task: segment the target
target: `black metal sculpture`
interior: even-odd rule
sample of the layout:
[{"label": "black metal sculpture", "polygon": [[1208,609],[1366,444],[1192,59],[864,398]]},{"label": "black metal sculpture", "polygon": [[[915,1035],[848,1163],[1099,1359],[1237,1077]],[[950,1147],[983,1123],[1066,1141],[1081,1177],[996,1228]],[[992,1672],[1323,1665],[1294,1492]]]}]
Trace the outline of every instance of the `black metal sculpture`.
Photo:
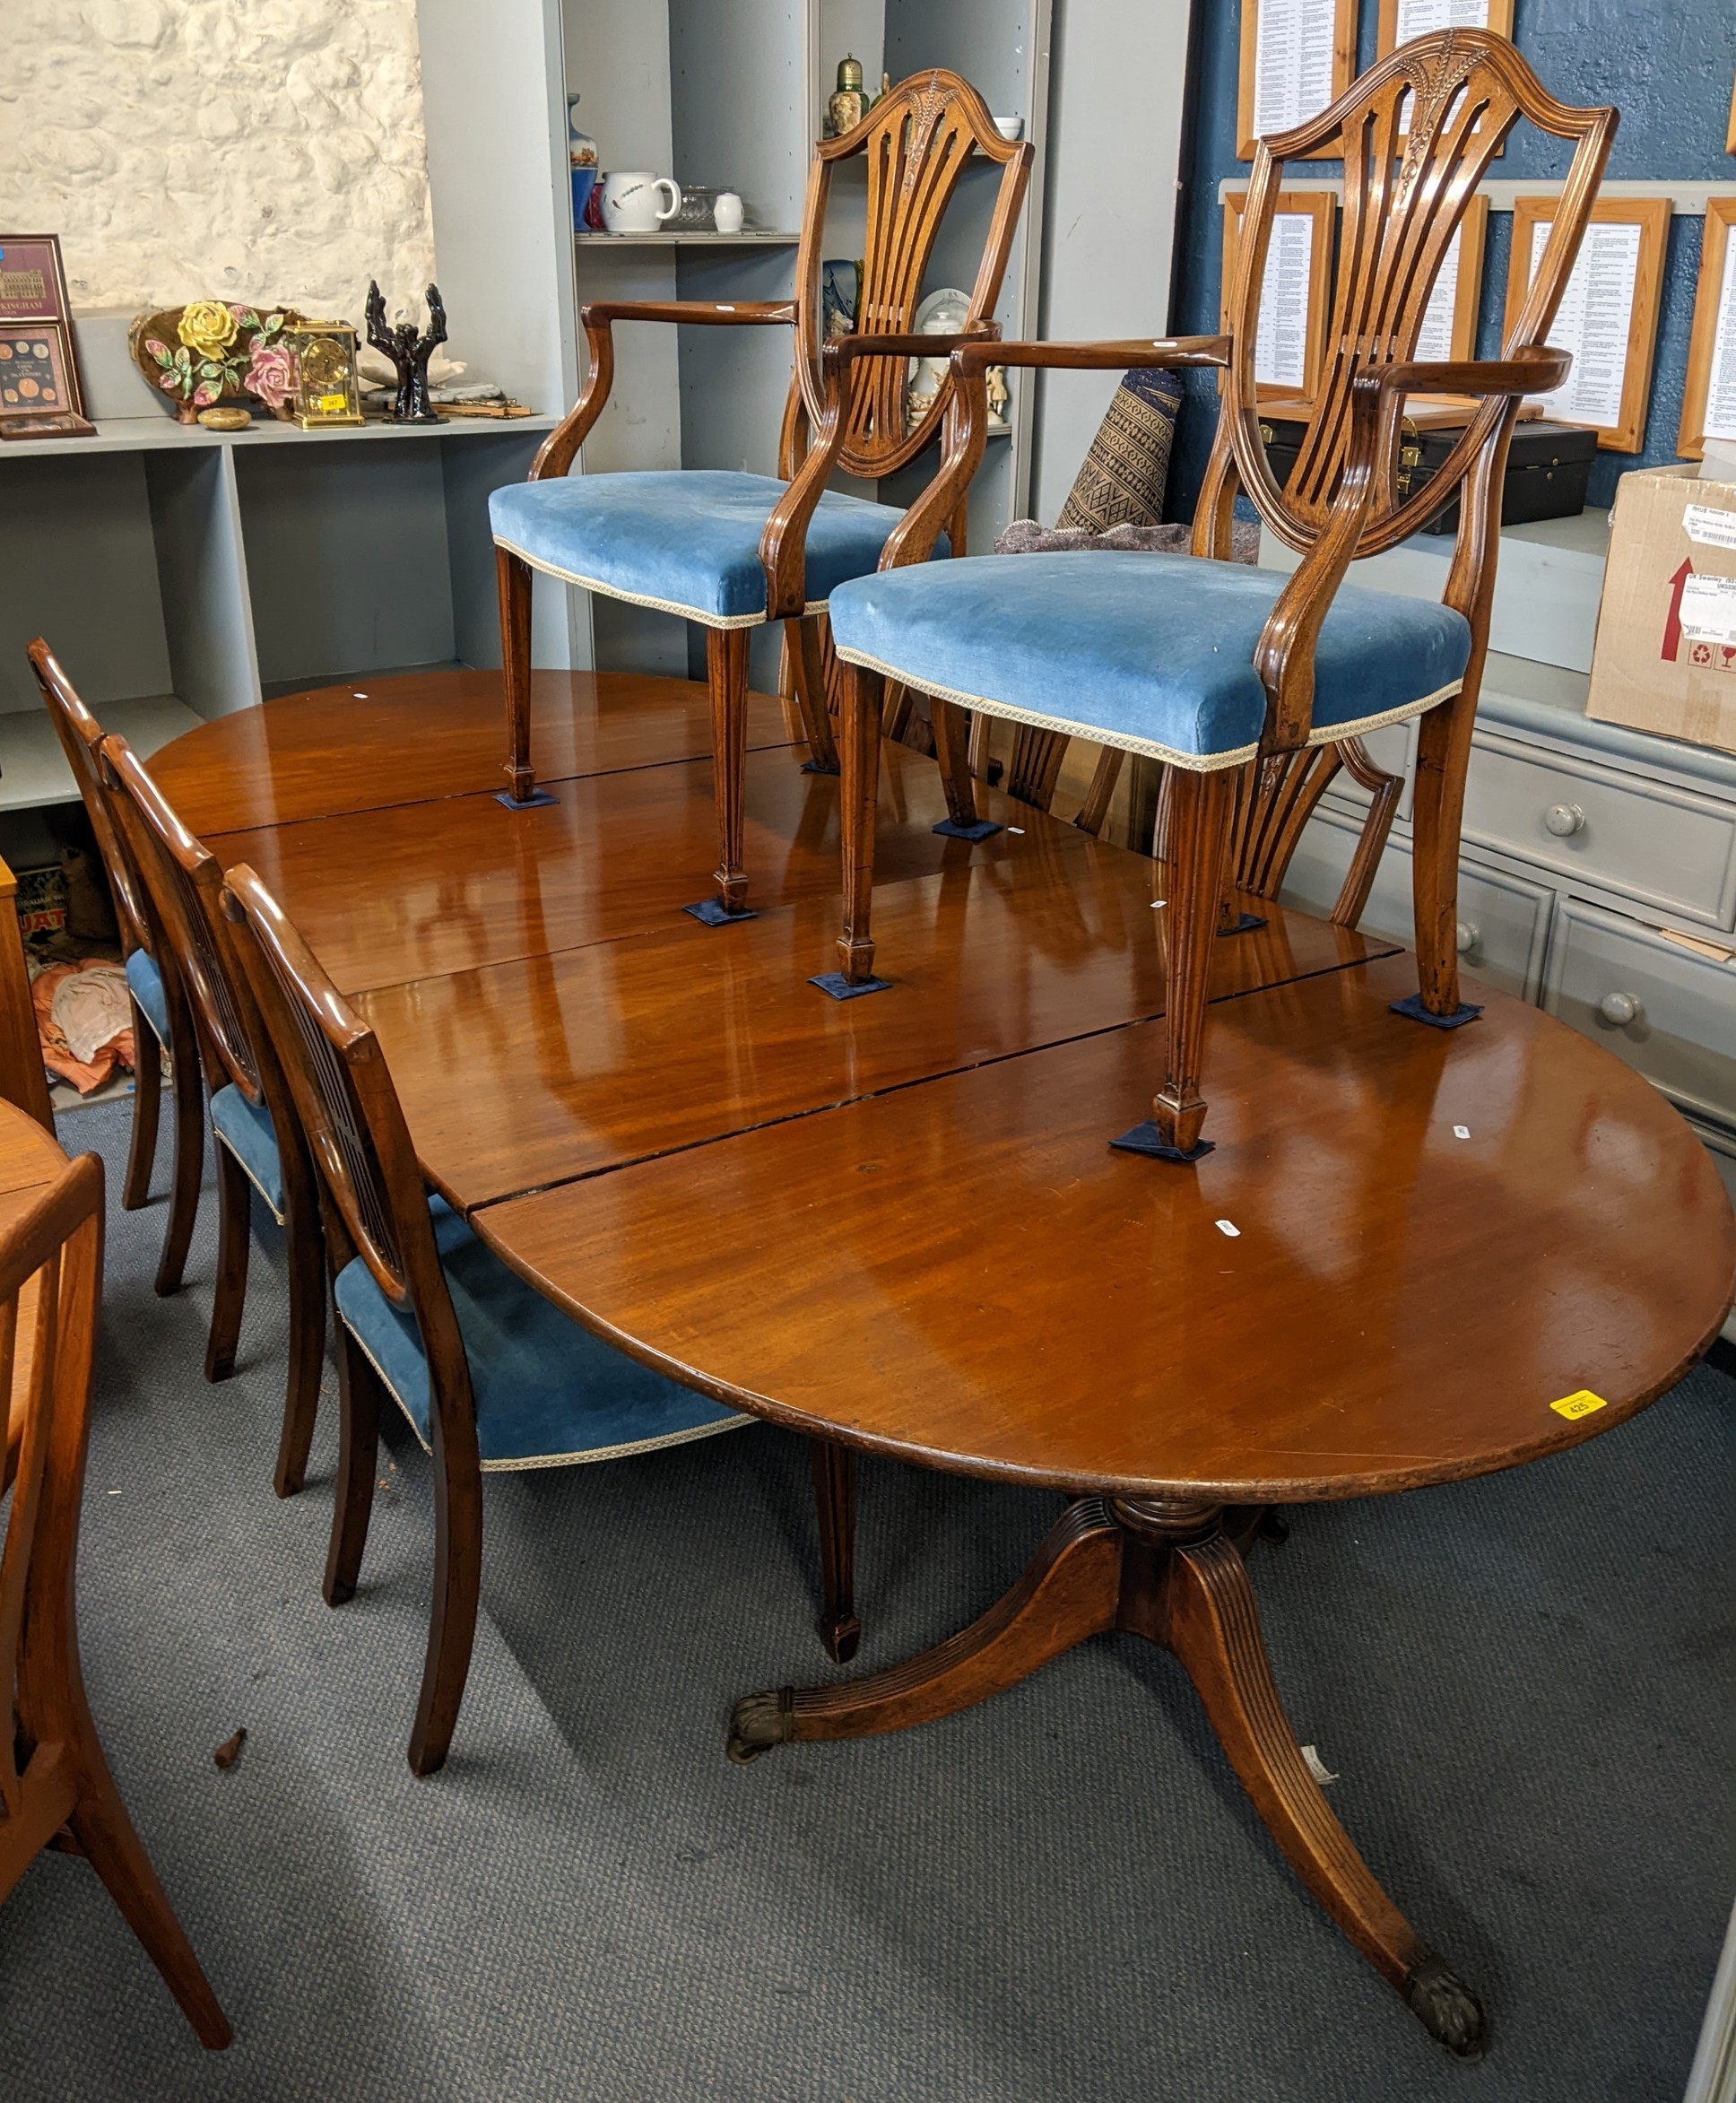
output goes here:
[{"label": "black metal sculpture", "polygon": [[426,331],[419,332],[413,320],[388,326],[384,300],[377,282],[370,282],[365,312],[368,343],[392,361],[397,375],[397,389],[392,413],[394,421],[430,424],[440,421],[429,396],[428,361],[434,349],[447,340],[445,310],[437,285],[430,284],[425,293],[430,323]]}]

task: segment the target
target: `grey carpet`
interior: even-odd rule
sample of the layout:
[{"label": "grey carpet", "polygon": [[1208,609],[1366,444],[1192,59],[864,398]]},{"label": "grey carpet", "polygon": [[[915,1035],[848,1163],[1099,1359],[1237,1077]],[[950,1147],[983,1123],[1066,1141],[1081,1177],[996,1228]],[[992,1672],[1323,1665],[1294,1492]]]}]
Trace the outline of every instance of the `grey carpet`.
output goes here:
[{"label": "grey carpet", "polygon": [[[113,1221],[79,1594],[91,1699],[133,1815],[237,2028],[227,2055],[203,2055],[85,1864],[45,1855],[0,1913],[0,2089],[9,2099],[658,2103],[1011,2103],[1481,2099],[1483,2103],[1677,2103],[1730,1897],[1721,1841],[1730,1687],[1723,1545],[1731,1378],[1705,1367],[1633,1424],[1566,1456],[1484,1482],[1300,1515],[1288,1547],[1256,1551],[1255,1573],[1276,1670],[1297,1729],[1338,1774],[1330,1799],[1397,1903],[1484,1994],[1495,2047],[1480,2067],[1451,2062],[1306,1899],[1254,1820],[1170,1661],[1124,1638],[1097,1641],[988,1706],[923,1732],[859,1744],[786,1749],[741,1770],[722,1753],[731,1698],[751,1688],[828,1676],[812,1629],[813,1547],[803,1448],[765,1426],[639,1462],[490,1482],[484,1614],[453,1762],[418,1784],[403,1760],[422,1639],[430,1534],[424,1461],[398,1431],[358,1598],[336,1613],[318,1599],[334,1438],[328,1412],[308,1491],[282,1504],[269,1490],[285,1323],[281,1269],[258,1249],[239,1374],[213,1388],[199,1374],[213,1252],[209,1192],[184,1294],[159,1302],[149,1287],[163,1213],[113,1208],[127,1109],[78,1112],[64,1135],[108,1157]],[[979,1612],[1017,1571],[1056,1501],[876,1464],[863,1479],[863,1666],[890,1663]],[[210,1753],[241,1724],[249,1742],[227,1774]]]}]

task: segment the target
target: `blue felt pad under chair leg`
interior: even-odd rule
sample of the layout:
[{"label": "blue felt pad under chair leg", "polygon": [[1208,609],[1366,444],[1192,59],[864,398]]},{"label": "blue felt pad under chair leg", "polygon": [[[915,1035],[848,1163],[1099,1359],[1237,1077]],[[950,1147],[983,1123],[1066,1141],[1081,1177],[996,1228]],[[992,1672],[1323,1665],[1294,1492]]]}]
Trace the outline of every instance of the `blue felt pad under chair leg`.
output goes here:
[{"label": "blue felt pad under chair leg", "polygon": [[973,842],[983,840],[1003,830],[998,822],[986,821],[978,821],[968,826],[959,824],[949,819],[933,826],[931,830],[936,835]]},{"label": "blue felt pad under chair leg", "polygon": [[516,811],[533,809],[554,804],[557,800],[552,795],[538,788],[527,798],[521,800],[515,797],[510,790],[497,791],[494,800],[508,809]]},{"label": "blue felt pad under chair leg", "polygon": [[1480,1004],[1463,1004],[1449,1014],[1438,1015],[1428,1011],[1419,994],[1389,1004],[1390,1012],[1423,1023],[1434,1029],[1446,1030],[1455,1030],[1476,1019],[1484,1012]]},{"label": "blue felt pad under chair leg", "polygon": [[757,912],[750,908],[731,912],[715,899],[684,906],[681,910],[708,926],[720,926],[747,921],[758,917]]},{"label": "blue felt pad under chair leg", "polygon": [[801,766],[800,772],[810,775],[825,776],[836,778],[841,774],[841,769],[838,764],[828,765],[810,759]]},{"label": "blue felt pad under chair leg", "polygon": [[1121,1151],[1173,1162],[1185,1164],[1195,1162],[1215,1149],[1215,1142],[1199,1141],[1192,1150],[1181,1151],[1163,1141],[1154,1122],[1147,1121],[1132,1128],[1109,1143],[1112,1151]]},{"label": "blue felt pad under chair leg", "polygon": [[1220,928],[1217,932],[1220,938],[1226,938],[1257,929],[1268,924],[1263,917],[1244,912],[1239,915],[1236,923],[1230,926]]},{"label": "blue felt pad under chair leg", "polygon": [[852,982],[842,970],[810,977],[808,982],[835,1000],[846,1001],[867,995],[890,989],[892,982],[875,978]]}]

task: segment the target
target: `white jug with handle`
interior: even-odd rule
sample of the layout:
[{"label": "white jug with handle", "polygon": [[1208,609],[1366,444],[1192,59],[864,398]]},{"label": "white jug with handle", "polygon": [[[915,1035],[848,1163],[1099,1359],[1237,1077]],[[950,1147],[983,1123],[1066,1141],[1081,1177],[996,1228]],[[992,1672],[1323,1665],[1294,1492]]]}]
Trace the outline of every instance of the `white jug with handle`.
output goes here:
[{"label": "white jug with handle", "polygon": [[[606,231],[615,234],[641,234],[654,232],[681,208],[681,193],[676,182],[644,172],[608,173],[602,186],[602,216]],[[658,210],[659,193],[668,193],[667,209]]]}]

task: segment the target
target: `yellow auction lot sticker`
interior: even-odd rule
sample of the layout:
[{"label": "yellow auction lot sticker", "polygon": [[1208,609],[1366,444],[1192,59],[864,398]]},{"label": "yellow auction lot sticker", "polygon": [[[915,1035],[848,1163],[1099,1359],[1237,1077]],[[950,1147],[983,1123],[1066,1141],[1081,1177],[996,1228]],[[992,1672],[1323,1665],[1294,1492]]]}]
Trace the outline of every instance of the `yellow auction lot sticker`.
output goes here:
[{"label": "yellow auction lot sticker", "polygon": [[1549,1406],[1555,1412],[1568,1420],[1579,1419],[1606,1406],[1605,1399],[1588,1390],[1581,1390],[1551,1403]]}]

